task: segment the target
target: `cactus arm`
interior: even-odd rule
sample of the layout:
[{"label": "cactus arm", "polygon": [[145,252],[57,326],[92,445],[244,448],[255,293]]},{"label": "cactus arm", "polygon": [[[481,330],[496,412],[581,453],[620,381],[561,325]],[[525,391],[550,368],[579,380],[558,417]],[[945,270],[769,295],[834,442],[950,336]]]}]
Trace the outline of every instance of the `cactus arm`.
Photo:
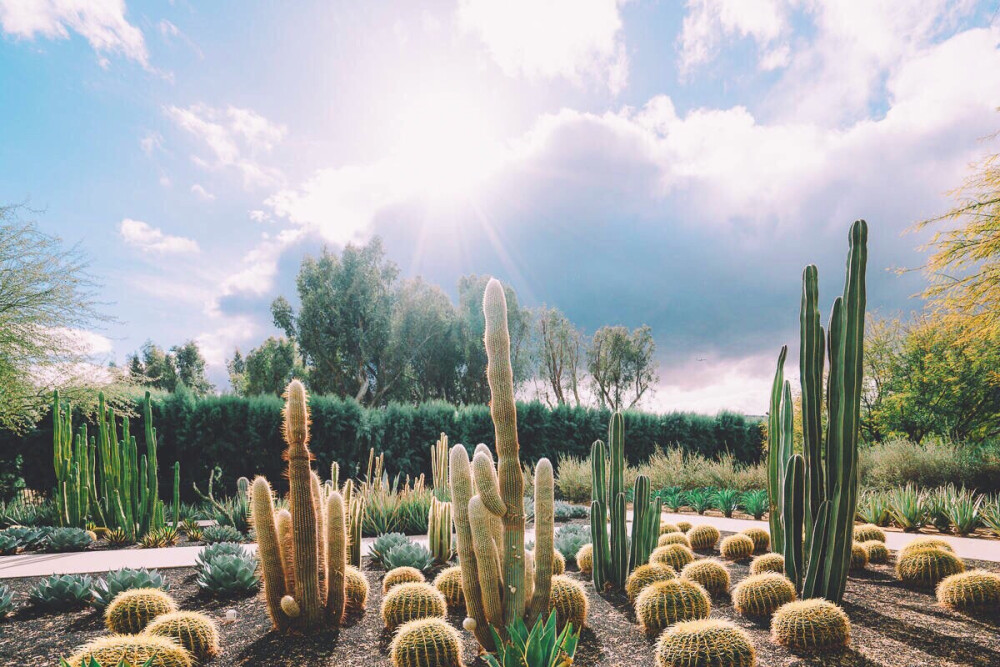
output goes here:
[{"label": "cactus arm", "polygon": [[603,592],[607,583],[611,565],[611,558],[607,526],[608,499],[606,484],[606,466],[605,447],[603,442],[599,440],[593,443],[591,451],[592,485],[591,526],[594,562],[593,571],[593,579],[596,590]]},{"label": "cactus arm", "polygon": [[647,562],[654,543],[650,538],[651,534],[649,528],[650,522],[647,515],[653,510],[649,501],[650,489],[649,477],[640,474],[635,481],[633,503],[632,540],[630,544],[628,564],[628,572]]},{"label": "cactus arm", "polygon": [[488,511],[478,495],[469,500],[469,520],[483,606],[489,623],[497,628],[503,628],[504,610],[504,581],[501,574],[500,561],[495,542],[489,534]]},{"label": "cactus arm", "polygon": [[273,498],[270,485],[264,477],[256,477],[253,484],[252,519],[257,538],[259,559],[264,582],[264,596],[269,616],[277,629],[282,630],[288,628],[289,620],[281,608],[281,600],[287,592],[285,588],[286,579],[279,540],[275,522]]},{"label": "cactus arm", "polygon": [[783,346],[779,354],[770,398],[768,420],[768,453],[767,466],[769,505],[769,521],[772,549],[780,553],[783,549],[783,537],[780,517],[781,505],[781,482],[784,463],[781,459],[781,403],[784,384],[784,364],[787,353],[787,346]]},{"label": "cactus arm", "polygon": [[319,589],[319,598],[321,605],[325,605],[328,593],[327,574],[327,544],[326,521],[327,516],[322,486],[318,475],[315,471],[311,471],[310,480],[310,489],[317,516],[317,554]]},{"label": "cactus arm", "polygon": [[825,357],[825,335],[821,325],[818,304],[818,272],[815,264],[804,268],[802,281],[803,285],[800,315],[800,374],[802,409],[803,453],[805,473],[804,488],[805,505],[804,522],[804,535],[811,535],[814,517],[824,496],[822,457],[822,422],[823,400],[822,388]]},{"label": "cactus arm", "polygon": [[797,591],[801,592],[803,572],[803,543],[804,483],[805,472],[804,459],[801,454],[795,454],[788,460],[785,470],[784,479],[782,516],[784,537],[784,565],[786,574],[795,586]]},{"label": "cactus arm", "polygon": [[284,590],[286,595],[290,595],[294,592],[295,586],[294,556],[292,552],[293,548],[292,521],[290,513],[286,508],[275,512],[275,521],[279,547],[281,555],[285,580]]},{"label": "cactus arm", "polygon": [[536,620],[547,613],[551,588],[552,565],[554,558],[554,477],[551,462],[545,457],[538,461],[535,470],[535,537],[533,577],[531,579],[533,590],[525,622],[527,627],[533,627]]},{"label": "cactus arm", "polygon": [[174,465],[173,496],[173,520],[174,528],[178,528],[180,521],[180,462],[176,461]]},{"label": "cactus arm", "polygon": [[338,491],[334,491],[326,502],[327,582],[328,587],[327,606],[327,613],[334,625],[339,625],[343,617],[345,608],[345,584],[346,562],[347,555],[345,510],[342,496]]},{"label": "cactus arm", "polygon": [[479,450],[474,456],[472,462],[473,475],[477,492],[489,512],[495,516],[502,517],[506,512],[506,506],[501,496],[496,472],[494,471],[492,461],[489,456]]},{"label": "cactus arm", "polygon": [[624,420],[621,412],[614,412],[609,425],[609,471],[608,498],[611,509],[611,528],[610,543],[611,575],[609,579],[615,590],[623,587],[628,574],[629,564],[628,541],[626,529],[626,507],[624,483]]}]

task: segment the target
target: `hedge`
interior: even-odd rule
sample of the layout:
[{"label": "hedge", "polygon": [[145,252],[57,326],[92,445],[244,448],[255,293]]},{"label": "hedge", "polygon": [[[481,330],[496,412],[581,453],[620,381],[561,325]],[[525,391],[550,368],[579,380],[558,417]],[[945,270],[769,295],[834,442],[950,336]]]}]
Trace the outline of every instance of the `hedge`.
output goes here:
[{"label": "hedge", "polygon": [[[261,474],[282,484],[281,399],[273,396],[243,397],[228,395],[197,398],[186,392],[154,397],[154,421],[158,434],[162,497],[170,496],[171,482],[169,476],[173,461],[181,460],[184,499],[192,499],[191,481],[197,481],[202,489],[214,465],[223,467],[223,488],[231,492],[237,476]],[[314,395],[310,400],[312,423],[311,447],[320,470],[328,470],[331,461],[339,461],[349,474],[363,473],[369,447],[386,453],[386,468],[390,475],[430,473],[429,448],[441,432],[447,433],[451,442],[472,446],[480,442],[493,443],[493,428],[487,405],[455,406],[441,401],[417,405],[393,404],[379,408],[364,408],[352,399]],[[631,411],[625,415],[628,462],[635,464],[645,460],[657,445],[677,445],[710,457],[729,450],[740,462],[757,462],[762,454],[762,433],[759,420],[724,411],[713,417],[679,412],[660,415]],[[560,406],[552,409],[538,402],[518,403],[518,427],[522,460],[533,462],[544,456],[556,462],[561,455],[587,456],[593,441],[605,437],[610,414],[606,409]],[[0,431],[0,475],[20,475],[28,488],[47,489],[53,485],[51,419],[45,419],[23,438]]]}]

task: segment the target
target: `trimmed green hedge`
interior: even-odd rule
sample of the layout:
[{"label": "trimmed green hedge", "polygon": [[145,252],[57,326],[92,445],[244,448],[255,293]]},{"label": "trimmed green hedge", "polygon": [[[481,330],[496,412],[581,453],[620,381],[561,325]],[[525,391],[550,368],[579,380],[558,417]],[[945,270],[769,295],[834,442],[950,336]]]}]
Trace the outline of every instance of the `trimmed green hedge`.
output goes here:
[{"label": "trimmed green hedge", "polygon": [[[172,462],[181,460],[184,499],[192,498],[191,481],[203,488],[211,469],[218,464],[224,469],[223,488],[231,494],[236,477],[263,474],[280,485],[283,471],[281,425],[282,400],[274,396],[242,397],[228,395],[197,398],[186,392],[154,398],[154,422],[157,427],[162,497],[169,499]],[[455,406],[440,401],[416,405],[391,404],[385,408],[366,409],[353,400],[326,396],[311,397],[312,447],[320,470],[328,470],[331,461],[339,461],[351,475],[364,469],[369,448],[385,452],[389,475],[430,473],[429,448],[441,432],[447,433],[452,443],[493,443],[493,428],[487,405]],[[760,421],[725,411],[713,417],[687,413],[656,414],[632,412],[626,414],[627,460],[634,465],[647,459],[655,446],[676,444],[709,457],[728,450],[742,462],[758,462],[763,449]],[[605,438],[610,414],[607,410],[562,406],[552,409],[538,402],[518,403],[518,427],[522,460],[532,462],[546,455],[555,463],[561,455],[588,456],[592,441]],[[51,422],[47,418],[23,438],[0,432],[0,473],[20,474],[29,488],[48,489],[53,485]]]}]

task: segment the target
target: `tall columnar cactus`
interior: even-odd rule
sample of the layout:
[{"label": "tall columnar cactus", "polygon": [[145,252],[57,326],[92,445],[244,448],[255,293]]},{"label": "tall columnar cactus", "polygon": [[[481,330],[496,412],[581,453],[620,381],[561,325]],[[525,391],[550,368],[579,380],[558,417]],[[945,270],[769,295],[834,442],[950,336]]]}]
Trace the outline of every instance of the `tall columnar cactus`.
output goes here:
[{"label": "tall columnar cactus", "polygon": [[[771,510],[770,520],[772,548],[784,554],[785,571],[803,598],[821,597],[839,603],[843,596],[851,559],[852,531],[857,502],[857,457],[866,294],[867,224],[859,219],[850,229],[845,292],[835,300],[826,333],[820,324],[817,267],[810,265],[804,270],[800,318],[800,370],[803,442],[801,455],[794,452],[793,411],[790,383],[783,378],[786,349],[782,347],[772,388],[768,434],[769,445],[768,480]],[[826,353],[829,357],[826,396],[822,393]],[[826,434],[823,430],[824,409],[826,418]]]},{"label": "tall columnar cactus", "polygon": [[274,627],[279,630],[294,629],[302,631],[314,630],[324,624],[339,625],[345,613],[345,582],[348,546],[347,509],[340,491],[325,491],[311,468],[311,455],[308,447],[309,419],[305,387],[294,379],[287,388],[284,415],[285,457],[288,461],[289,501],[288,515],[274,510],[271,487],[264,477],[255,478],[251,495],[253,523],[259,544],[258,554],[264,579],[264,596]]},{"label": "tall columnar cactus", "polygon": [[469,618],[465,624],[485,649],[493,650],[494,641],[490,626],[503,637],[514,619],[525,618],[528,626],[548,610],[554,549],[553,545],[554,487],[551,463],[543,457],[535,467],[535,520],[536,544],[533,559],[526,559],[524,543],[523,480],[519,452],[505,295],[500,283],[492,278],[486,288],[483,305],[486,327],[487,377],[491,393],[490,409],[494,424],[498,464],[495,468],[492,455],[484,445],[477,446],[472,463],[464,446],[457,445],[451,449],[449,476],[458,554],[462,575],[463,593]]},{"label": "tall columnar cactus", "polygon": [[[90,516],[92,506],[96,514],[100,509],[96,500],[95,461],[95,447],[88,442],[86,425],[81,425],[77,434],[73,435],[71,406],[60,402],[58,391],[53,394],[52,414],[53,418],[53,461],[56,478],[56,485],[54,497],[59,525],[83,527]],[[99,524],[105,525],[102,519]]]},{"label": "tall columnar cactus", "polygon": [[433,490],[433,495],[428,517],[428,539],[430,550],[437,563],[444,563],[451,559],[452,551],[452,508],[450,500],[451,496],[448,486],[448,438],[445,433],[441,433],[439,438],[431,448],[431,459]]},{"label": "tall columnar cactus", "polygon": [[347,539],[347,556],[348,564],[360,569],[361,565],[362,526],[364,514],[365,498],[363,494],[355,488],[354,481],[348,478],[343,487],[342,494],[343,500],[347,513],[346,517]]},{"label": "tall columnar cactus", "polygon": [[593,580],[597,591],[622,590],[631,571],[646,562],[657,543],[661,503],[660,498],[650,501],[649,478],[639,474],[634,485],[632,535],[630,540],[626,530],[626,501],[624,483],[624,419],[620,412],[614,412],[609,425],[609,439],[610,450],[607,456],[605,444],[599,440],[593,443],[591,452],[592,486],[591,526],[593,550]]}]

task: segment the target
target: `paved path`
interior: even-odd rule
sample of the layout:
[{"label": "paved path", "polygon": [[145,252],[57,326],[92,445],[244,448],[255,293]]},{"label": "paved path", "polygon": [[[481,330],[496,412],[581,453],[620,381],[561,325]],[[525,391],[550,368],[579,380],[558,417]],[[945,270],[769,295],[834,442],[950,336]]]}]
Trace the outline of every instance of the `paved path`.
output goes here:
[{"label": "paved path", "polygon": [[[201,547],[192,546],[157,549],[138,549],[112,550],[55,554],[32,554],[0,557],[0,579],[8,578],[75,573],[98,573],[123,567],[167,568],[192,566]],[[1000,562],[1000,541],[949,536],[933,533],[933,537],[938,537],[950,543],[959,557]],[[737,532],[752,526],[767,527],[767,522],[664,512],[661,517],[663,521],[674,523],[683,520],[693,524],[706,523],[728,532]],[[897,551],[914,539],[918,535],[886,531],[888,548]],[[374,538],[364,538],[363,554],[367,552]],[[426,536],[411,536],[414,541],[426,545]],[[525,538],[533,539],[535,531],[528,529]],[[250,550],[256,550],[256,545],[246,545]]]}]

